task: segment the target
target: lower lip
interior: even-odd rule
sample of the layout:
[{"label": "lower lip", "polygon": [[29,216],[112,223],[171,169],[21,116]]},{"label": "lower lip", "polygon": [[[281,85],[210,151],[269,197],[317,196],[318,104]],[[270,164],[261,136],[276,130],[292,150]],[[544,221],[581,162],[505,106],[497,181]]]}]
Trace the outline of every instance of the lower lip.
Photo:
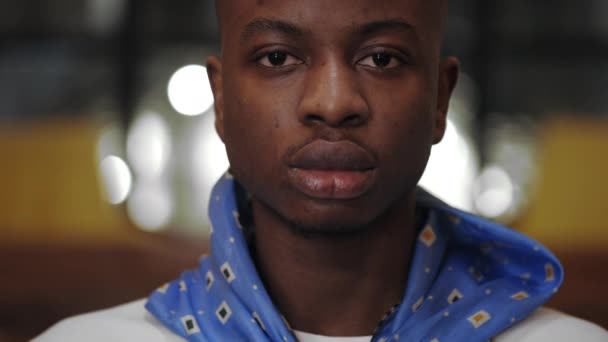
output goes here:
[{"label": "lower lip", "polygon": [[353,199],[361,196],[370,189],[374,182],[376,177],[376,170],[360,171],[328,170],[308,170],[296,168],[291,168],[288,173],[289,179],[296,188],[305,194],[313,198],[320,199],[341,199],[339,200]]}]

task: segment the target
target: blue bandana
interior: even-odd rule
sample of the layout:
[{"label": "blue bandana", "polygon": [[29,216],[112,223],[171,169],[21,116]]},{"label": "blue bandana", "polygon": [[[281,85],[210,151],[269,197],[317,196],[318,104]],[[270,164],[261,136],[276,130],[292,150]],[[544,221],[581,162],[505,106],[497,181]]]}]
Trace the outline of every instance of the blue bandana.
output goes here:
[{"label": "blue bandana", "polygon": [[[556,292],[563,281],[563,271],[557,259],[541,245],[518,233],[470,214],[452,208],[423,191],[418,192],[417,206],[428,212],[427,220],[419,230],[407,286],[403,300],[383,319],[372,340],[376,342],[400,341],[425,342],[465,342],[486,341],[526,317]],[[237,210],[234,181],[228,173],[214,188],[209,208],[212,225],[211,254],[202,258],[198,269],[183,273],[180,278],[157,289],[149,298],[146,307],[154,316],[175,333],[189,341],[297,341],[288,323],[276,308],[264,288],[250,255]]]}]

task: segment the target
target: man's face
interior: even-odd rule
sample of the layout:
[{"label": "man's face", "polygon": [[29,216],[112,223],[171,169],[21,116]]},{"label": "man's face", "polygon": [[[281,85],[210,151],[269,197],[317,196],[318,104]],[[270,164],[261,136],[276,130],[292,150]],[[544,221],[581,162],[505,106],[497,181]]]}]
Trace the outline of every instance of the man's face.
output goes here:
[{"label": "man's face", "polygon": [[221,59],[211,57],[208,64],[216,102],[217,130],[225,144],[234,175],[259,203],[301,229],[322,232],[349,231],[365,227],[410,197],[426,165],[432,144],[440,141],[443,134],[448,100],[459,71],[455,59],[439,60],[441,12],[435,0],[222,0],[220,15],[223,53]]}]

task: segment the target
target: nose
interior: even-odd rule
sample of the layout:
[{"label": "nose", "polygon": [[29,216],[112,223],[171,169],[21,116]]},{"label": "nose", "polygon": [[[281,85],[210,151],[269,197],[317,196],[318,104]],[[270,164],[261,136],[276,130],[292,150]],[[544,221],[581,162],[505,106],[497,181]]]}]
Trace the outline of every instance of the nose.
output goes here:
[{"label": "nose", "polygon": [[299,108],[299,119],[304,125],[309,126],[322,124],[335,128],[357,127],[365,124],[370,116],[370,109],[361,89],[361,85],[357,82],[355,69],[338,58],[329,58],[323,63],[317,65],[313,64],[307,72],[307,77]]}]

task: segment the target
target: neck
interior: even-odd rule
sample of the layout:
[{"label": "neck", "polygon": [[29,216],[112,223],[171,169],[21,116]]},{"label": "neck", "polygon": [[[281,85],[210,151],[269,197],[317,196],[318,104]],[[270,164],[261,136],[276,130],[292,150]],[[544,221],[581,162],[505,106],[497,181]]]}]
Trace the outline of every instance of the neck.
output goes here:
[{"label": "neck", "polygon": [[255,237],[255,256],[258,269],[268,291],[281,312],[296,330],[329,336],[361,336],[372,335],[379,321],[388,310],[401,301],[406,284],[415,233],[415,203],[413,194],[364,230],[350,236],[324,237],[299,234],[271,210],[254,200],[253,211],[256,224]]}]

